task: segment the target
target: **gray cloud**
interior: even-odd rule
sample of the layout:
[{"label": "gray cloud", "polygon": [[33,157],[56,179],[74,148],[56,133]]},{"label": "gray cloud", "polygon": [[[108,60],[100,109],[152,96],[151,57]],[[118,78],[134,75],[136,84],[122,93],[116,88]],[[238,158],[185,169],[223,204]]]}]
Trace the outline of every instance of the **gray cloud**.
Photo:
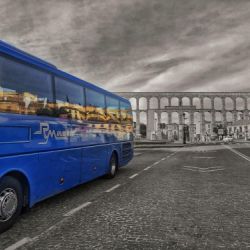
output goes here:
[{"label": "gray cloud", "polygon": [[41,1],[27,0],[14,1],[10,0],[0,0],[0,37],[55,64],[64,70],[114,91],[245,91],[249,90],[250,71],[248,69],[250,65],[250,54],[249,50],[250,38],[249,32],[250,20],[250,4],[248,0],[188,0],[125,0],[109,0],[105,1],[97,0],[45,0]]}]

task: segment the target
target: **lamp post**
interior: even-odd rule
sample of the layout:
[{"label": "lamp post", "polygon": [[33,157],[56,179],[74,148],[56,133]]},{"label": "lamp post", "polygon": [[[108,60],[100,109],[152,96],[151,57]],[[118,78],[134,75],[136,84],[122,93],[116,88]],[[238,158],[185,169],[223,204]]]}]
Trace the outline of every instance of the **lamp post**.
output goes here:
[{"label": "lamp post", "polygon": [[183,113],[183,124],[184,122],[183,129],[183,144],[186,144],[186,131],[185,122],[186,116],[185,118],[185,113]]}]

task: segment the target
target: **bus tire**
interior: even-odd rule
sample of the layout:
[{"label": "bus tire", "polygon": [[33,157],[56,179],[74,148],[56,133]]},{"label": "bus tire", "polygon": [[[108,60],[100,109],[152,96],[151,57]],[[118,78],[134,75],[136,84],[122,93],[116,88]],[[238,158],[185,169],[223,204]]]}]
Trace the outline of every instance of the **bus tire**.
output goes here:
[{"label": "bus tire", "polygon": [[16,179],[10,176],[4,176],[0,181],[0,233],[4,232],[5,231],[11,227],[16,221],[21,212],[23,205],[23,192],[22,187],[19,181]]},{"label": "bus tire", "polygon": [[106,178],[110,179],[115,177],[116,173],[117,175],[118,167],[118,161],[117,157],[115,153],[112,153],[109,163],[109,171],[107,175],[106,174]]}]

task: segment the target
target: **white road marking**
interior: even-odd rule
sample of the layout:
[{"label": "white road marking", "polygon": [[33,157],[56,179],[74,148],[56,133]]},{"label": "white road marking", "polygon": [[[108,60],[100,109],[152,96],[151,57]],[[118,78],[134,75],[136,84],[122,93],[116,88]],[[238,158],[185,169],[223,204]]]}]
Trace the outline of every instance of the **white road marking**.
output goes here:
[{"label": "white road marking", "polygon": [[199,167],[191,166],[182,166],[185,168],[190,168],[199,169]]},{"label": "white road marking", "polygon": [[31,242],[31,238],[27,237],[25,238],[24,238],[21,240],[6,248],[5,250],[13,250],[17,249],[22,246],[28,243],[29,242]]},{"label": "white road marking", "polygon": [[207,156],[209,157],[203,156],[195,156],[192,158],[205,159],[210,159],[215,158],[217,157],[213,157],[209,156],[211,157]]},{"label": "white road marking", "polygon": [[135,174],[131,176],[128,178],[132,179],[136,177],[137,176],[139,175],[137,174]]},{"label": "white road marking", "polygon": [[149,167],[144,168],[145,171],[149,170],[152,166],[147,166]]},{"label": "white road marking", "polygon": [[182,166],[185,168],[189,168],[200,169],[204,170],[209,169],[217,169],[218,167],[222,167],[220,166],[216,166],[212,167],[204,168],[193,166]]},{"label": "white road marking", "polygon": [[160,160],[163,161],[167,159],[165,157]]},{"label": "white road marking", "polygon": [[160,161],[156,161],[158,162],[153,163],[153,166],[157,165],[161,162]]},{"label": "white road marking", "polygon": [[184,166],[182,167],[186,170],[200,172],[204,172],[202,173],[208,172],[212,172],[225,170],[226,169],[221,166],[217,166],[205,168],[203,168],[192,166]]},{"label": "white road marking", "polygon": [[191,168],[185,168],[185,170],[198,172],[199,170]]},{"label": "white road marking", "polygon": [[224,145],[224,147],[236,154],[246,160],[250,162],[250,158],[246,155],[242,153],[241,153],[238,151],[234,149],[227,145]]},{"label": "white road marking", "polygon": [[169,158],[175,154],[171,154],[166,157]]},{"label": "white road marking", "polygon": [[130,176],[129,179],[133,179],[134,178],[138,175],[140,174],[134,174]]},{"label": "white road marking", "polygon": [[111,192],[121,186],[122,185],[118,184],[109,189],[104,192],[108,193]]},{"label": "white road marking", "polygon": [[134,156],[138,156],[142,154],[143,153],[134,153]]},{"label": "white road marking", "polygon": [[219,168],[217,169],[203,170],[205,171],[202,170],[198,170],[201,172],[213,172],[225,170],[225,168]]},{"label": "white road marking", "polygon": [[196,150],[193,152],[206,153],[214,153],[218,151],[210,150]]},{"label": "white road marking", "polygon": [[172,153],[166,157],[168,158],[176,154],[176,152],[175,152],[173,153]]},{"label": "white road marking", "polygon": [[66,217],[70,216],[82,209],[90,205],[92,202],[86,202],[81,205],[69,211],[69,212],[63,215]]}]

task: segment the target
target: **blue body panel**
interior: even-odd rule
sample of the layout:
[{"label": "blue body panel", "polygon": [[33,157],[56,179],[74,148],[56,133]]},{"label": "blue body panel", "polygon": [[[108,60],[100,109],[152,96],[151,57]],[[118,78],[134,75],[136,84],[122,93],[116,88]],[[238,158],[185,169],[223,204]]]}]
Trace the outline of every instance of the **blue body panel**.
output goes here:
[{"label": "blue body panel", "polygon": [[[117,154],[119,167],[126,165],[133,158],[133,146],[131,132],[128,132],[127,125],[117,125],[89,122],[82,122],[59,118],[42,116],[20,114],[0,113],[0,178],[12,172],[17,172],[25,176],[29,184],[29,205],[31,206],[37,202],[58,193],[108,173],[110,157],[114,151]],[[55,76],[60,76],[66,78],[75,83],[95,90],[125,102],[129,103],[126,99],[119,97],[92,84],[86,82],[59,70],[54,66],[44,61],[12,47],[7,44],[0,41],[0,52],[50,73]]]}]

